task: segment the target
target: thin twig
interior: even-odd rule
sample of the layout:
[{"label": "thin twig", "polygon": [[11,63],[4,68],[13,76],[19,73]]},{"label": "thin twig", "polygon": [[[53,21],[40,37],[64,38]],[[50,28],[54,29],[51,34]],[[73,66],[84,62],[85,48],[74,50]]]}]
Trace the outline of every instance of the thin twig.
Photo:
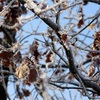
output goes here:
[{"label": "thin twig", "polygon": [[100,16],[100,13],[99,13],[93,18],[94,19],[90,22],[83,28],[75,34],[71,36],[72,38],[79,34],[83,31],[93,22]]}]

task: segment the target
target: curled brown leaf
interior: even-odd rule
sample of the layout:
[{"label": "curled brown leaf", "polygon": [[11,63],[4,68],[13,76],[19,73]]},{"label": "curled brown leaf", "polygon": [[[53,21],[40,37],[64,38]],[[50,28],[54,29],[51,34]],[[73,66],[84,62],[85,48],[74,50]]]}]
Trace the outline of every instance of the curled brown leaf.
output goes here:
[{"label": "curled brown leaf", "polygon": [[38,75],[37,70],[35,68],[31,68],[29,71],[28,80],[30,83],[35,82],[36,82]]},{"label": "curled brown leaf", "polygon": [[24,96],[28,97],[31,93],[28,91],[30,90],[22,89]]}]

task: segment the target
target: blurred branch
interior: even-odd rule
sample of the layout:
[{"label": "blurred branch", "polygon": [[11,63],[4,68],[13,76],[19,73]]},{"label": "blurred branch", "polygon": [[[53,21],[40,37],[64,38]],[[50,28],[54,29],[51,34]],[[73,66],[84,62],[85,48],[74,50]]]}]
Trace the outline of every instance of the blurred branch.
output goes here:
[{"label": "blurred branch", "polygon": [[[1,73],[2,79],[2,85],[4,89],[5,93],[9,100],[11,100],[7,91],[7,86],[5,82],[5,77],[2,71]],[[1,64],[0,68],[1,72],[3,69],[3,66]]]},{"label": "blurred branch", "polygon": [[[64,86],[58,85],[54,83],[50,83],[50,84],[62,89],[84,89],[82,87],[78,86],[79,87],[74,87]],[[86,90],[91,92],[96,93],[95,91],[90,89],[86,89]]]},{"label": "blurred branch", "polygon": [[12,45],[10,44],[15,42],[15,41],[13,37],[9,31],[5,28],[4,27],[0,27],[3,32],[4,32],[5,36],[9,42],[8,44]]},{"label": "blurred branch", "polygon": [[5,16],[9,11],[9,7],[11,7],[11,6],[15,0],[11,0],[10,3],[9,2],[7,6],[4,6],[3,10],[0,12],[0,16]]},{"label": "blurred branch", "polygon": [[85,0],[83,1],[95,3],[100,5],[100,0]]}]

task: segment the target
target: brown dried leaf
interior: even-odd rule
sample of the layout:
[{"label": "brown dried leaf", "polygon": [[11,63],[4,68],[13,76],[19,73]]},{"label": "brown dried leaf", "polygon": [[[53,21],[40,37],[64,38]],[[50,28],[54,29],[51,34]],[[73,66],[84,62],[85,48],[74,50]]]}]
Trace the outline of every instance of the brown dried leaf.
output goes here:
[{"label": "brown dried leaf", "polygon": [[98,52],[91,52],[93,51],[89,52],[86,56],[88,58],[97,57],[95,56],[100,55],[100,53]]},{"label": "brown dried leaf", "polygon": [[[96,32],[93,36],[94,36],[94,41],[92,45],[92,50],[100,50],[100,31]],[[93,51],[89,52],[87,55],[87,58],[95,57],[99,55],[100,55],[100,53],[98,52],[91,52]]]},{"label": "brown dried leaf", "polygon": [[78,14],[78,23],[77,24],[78,28],[82,28],[81,27],[84,23],[84,17],[83,12],[83,8],[80,6],[79,10],[77,14]]},{"label": "brown dried leaf", "polygon": [[2,63],[5,67],[6,66],[12,65],[12,61],[11,60],[13,56],[13,52],[2,50],[0,52],[0,58],[2,61]]},{"label": "brown dried leaf", "polygon": [[99,39],[95,39],[93,43],[92,48],[94,50],[100,50],[100,40]]},{"label": "brown dried leaf", "polygon": [[84,95],[85,94],[84,90],[81,91],[82,95]]},{"label": "brown dried leaf", "polygon": [[6,67],[9,67],[11,65],[12,67],[13,64],[14,63],[9,60],[8,61],[6,60],[2,60],[2,64]]},{"label": "brown dried leaf", "polygon": [[57,66],[56,70],[54,71],[54,75],[57,75],[64,72],[65,71],[62,67],[61,69],[61,66]]},{"label": "brown dried leaf", "polygon": [[90,53],[90,51],[86,56],[87,59],[92,57]]},{"label": "brown dried leaf", "polygon": [[92,30],[94,28],[95,24],[91,24],[88,26],[89,30]]},{"label": "brown dried leaf", "polygon": [[31,68],[33,69],[30,69],[28,77],[28,81],[31,82],[31,83],[36,81],[38,76],[37,70],[35,68]]},{"label": "brown dried leaf", "polygon": [[67,3],[66,2],[62,2],[62,6],[63,8],[67,8]]},{"label": "brown dried leaf", "polygon": [[61,72],[60,69],[58,69],[55,71],[55,75],[57,75]]},{"label": "brown dried leaf", "polygon": [[68,77],[68,79],[72,80],[73,78],[74,80],[74,77],[72,73],[70,73]]},{"label": "brown dried leaf", "polygon": [[46,57],[46,61],[45,59],[46,63],[48,62],[51,62],[51,58],[50,58],[52,54],[51,50],[47,55]]},{"label": "brown dried leaf", "polygon": [[22,89],[24,96],[28,97],[31,93],[28,91],[30,90]]},{"label": "brown dried leaf", "polygon": [[18,51],[18,53],[17,51],[15,55],[14,53],[13,59],[15,62],[16,63],[21,63],[22,61],[22,56],[20,51]]},{"label": "brown dried leaf", "polygon": [[24,97],[22,92],[18,92],[18,96],[20,100],[21,99],[22,100],[23,98]]},{"label": "brown dried leaf", "polygon": [[90,77],[94,74],[95,70],[94,66],[92,65],[91,65],[88,72],[88,76]]},{"label": "brown dried leaf", "polygon": [[78,28],[82,28],[81,27],[84,23],[83,18],[81,18],[78,22],[77,24]]},{"label": "brown dried leaf", "polygon": [[33,41],[32,45],[30,47],[30,52],[32,56],[34,56],[36,61],[38,61],[38,58],[40,54],[38,51],[38,45],[39,45],[37,41]]},{"label": "brown dried leaf", "polygon": [[46,9],[47,8],[47,4],[45,3],[43,3],[41,9]]},{"label": "brown dried leaf", "polygon": [[100,38],[100,31],[98,31],[93,35],[94,37],[95,38]]},{"label": "brown dried leaf", "polygon": [[67,38],[67,34],[62,34],[61,37],[62,41],[65,42],[66,42]]},{"label": "brown dried leaf", "polygon": [[99,55],[95,57],[94,57],[92,62],[95,67],[100,67],[100,55]]},{"label": "brown dried leaf", "polygon": [[28,69],[28,68],[27,64],[22,62],[18,68],[16,68],[16,70],[15,75],[21,79],[22,79],[26,76],[27,76],[28,71],[27,73]]},{"label": "brown dried leaf", "polygon": [[8,51],[3,50],[1,51],[0,52],[0,58],[4,60],[9,60],[9,57],[10,59],[13,55],[13,53]]},{"label": "brown dried leaf", "polygon": [[23,80],[23,85],[27,85],[30,86],[31,85],[29,81],[28,83],[28,80]]},{"label": "brown dried leaf", "polygon": [[84,5],[87,5],[88,3],[88,1],[84,0],[83,1]]},{"label": "brown dried leaf", "polygon": [[94,41],[92,45],[92,49],[95,50],[100,50],[100,30],[98,33],[97,31],[94,35]]}]

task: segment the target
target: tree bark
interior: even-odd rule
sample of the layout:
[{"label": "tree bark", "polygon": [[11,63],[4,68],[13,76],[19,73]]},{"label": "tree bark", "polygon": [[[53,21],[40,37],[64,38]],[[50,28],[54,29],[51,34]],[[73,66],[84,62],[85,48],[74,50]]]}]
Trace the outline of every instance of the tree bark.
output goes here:
[{"label": "tree bark", "polygon": [[[8,91],[5,91],[4,86],[4,84],[2,83],[0,83],[0,100],[7,100],[7,97],[6,92]],[[9,74],[8,76],[8,74],[4,74],[6,87],[7,87],[8,81]],[[3,67],[4,70],[10,70],[7,68]],[[0,65],[0,67],[1,67],[1,66]]]}]

